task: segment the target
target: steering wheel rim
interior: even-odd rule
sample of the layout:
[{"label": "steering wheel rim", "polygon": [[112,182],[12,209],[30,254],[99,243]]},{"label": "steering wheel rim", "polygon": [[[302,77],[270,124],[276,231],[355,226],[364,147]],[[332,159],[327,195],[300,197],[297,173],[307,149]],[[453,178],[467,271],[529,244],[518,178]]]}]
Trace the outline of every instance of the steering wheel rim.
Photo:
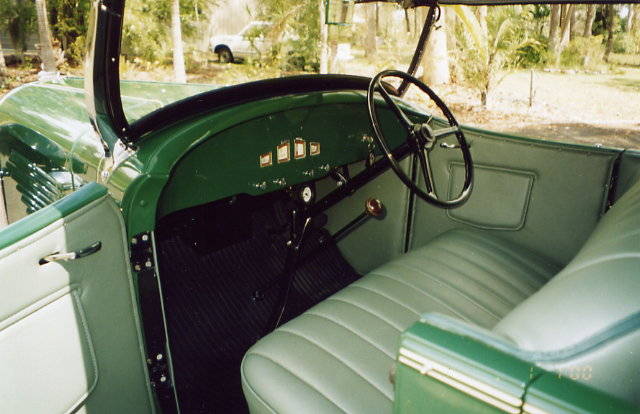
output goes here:
[{"label": "steering wheel rim", "polygon": [[[393,171],[404,184],[416,195],[425,201],[438,207],[447,209],[458,207],[468,200],[473,188],[473,163],[469,147],[463,132],[454,116],[443,101],[425,84],[416,78],[404,72],[395,70],[385,70],[376,75],[370,82],[367,93],[367,104],[369,116],[377,145],[388,160]],[[435,145],[437,140],[448,135],[455,135],[462,153],[465,167],[465,179],[463,187],[460,193],[456,198],[449,200],[440,200],[436,193],[428,153]],[[400,166],[389,147],[380,127],[375,106],[374,95],[378,91],[407,131],[407,141],[414,149],[418,156],[420,167],[427,190],[426,192],[410,179]],[[424,123],[413,123],[393,100],[383,85],[382,80],[387,77],[396,77],[415,85],[431,99],[438,106],[449,122],[450,127],[433,130],[428,124],[431,118]]]}]

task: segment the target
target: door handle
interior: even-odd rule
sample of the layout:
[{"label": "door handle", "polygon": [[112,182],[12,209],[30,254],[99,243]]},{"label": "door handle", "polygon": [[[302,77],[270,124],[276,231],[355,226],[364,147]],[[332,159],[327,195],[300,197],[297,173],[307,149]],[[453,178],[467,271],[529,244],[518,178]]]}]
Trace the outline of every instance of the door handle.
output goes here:
[{"label": "door handle", "polygon": [[46,256],[39,260],[39,264],[43,265],[47,263],[54,262],[74,260],[88,256],[93,254],[99,251],[102,246],[102,242],[98,241],[85,248],[73,252],[65,253],[55,253]]}]

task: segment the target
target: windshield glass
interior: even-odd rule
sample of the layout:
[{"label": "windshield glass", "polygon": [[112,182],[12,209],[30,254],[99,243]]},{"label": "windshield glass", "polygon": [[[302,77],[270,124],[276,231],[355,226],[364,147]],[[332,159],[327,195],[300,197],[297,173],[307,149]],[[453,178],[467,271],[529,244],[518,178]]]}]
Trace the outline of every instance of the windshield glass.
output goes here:
[{"label": "windshield glass", "polygon": [[[512,6],[443,6],[415,75],[439,94],[463,124],[519,135],[619,147],[640,148],[640,11],[637,5],[516,5]],[[370,77],[385,69],[407,70],[429,8],[405,9],[396,3],[370,3],[350,5],[338,0],[301,2],[296,0],[213,2],[186,0],[158,3],[145,0],[127,0],[120,65],[123,105],[130,122],[171,102],[208,90],[256,80],[304,74],[332,73],[357,75]],[[425,110],[432,108],[423,96],[410,89],[405,98],[416,103]]]}]

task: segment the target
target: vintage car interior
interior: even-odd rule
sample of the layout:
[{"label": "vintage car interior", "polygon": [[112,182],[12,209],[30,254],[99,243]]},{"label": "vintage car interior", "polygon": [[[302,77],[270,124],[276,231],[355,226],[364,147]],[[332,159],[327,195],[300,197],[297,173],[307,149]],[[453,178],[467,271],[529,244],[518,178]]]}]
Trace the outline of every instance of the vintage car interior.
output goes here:
[{"label": "vintage car interior", "polygon": [[[0,234],[0,412],[304,412],[388,413],[393,412],[634,412],[640,404],[640,151],[544,141],[458,126],[455,116],[430,88],[406,72],[384,71],[373,79],[339,75],[297,76],[220,88],[123,81],[121,114],[109,88],[105,73],[110,57],[108,25],[118,17],[103,4],[94,16],[93,70],[85,79],[70,78],[33,84],[12,92],[0,102],[0,166],[9,225]],[[401,88],[411,85],[434,101],[441,113],[432,114],[399,98]],[[83,88],[101,98],[86,104],[94,126],[87,122]],[[39,112],[18,111],[34,98],[40,101]]]}]

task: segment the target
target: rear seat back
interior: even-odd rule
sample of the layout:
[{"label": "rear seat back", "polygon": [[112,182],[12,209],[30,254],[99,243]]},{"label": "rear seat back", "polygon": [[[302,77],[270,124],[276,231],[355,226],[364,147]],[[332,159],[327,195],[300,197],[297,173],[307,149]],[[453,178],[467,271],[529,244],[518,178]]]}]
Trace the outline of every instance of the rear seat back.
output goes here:
[{"label": "rear seat back", "polygon": [[545,286],[514,309],[497,324],[493,331],[511,339],[522,349],[531,352],[531,358],[541,366],[621,397],[636,404],[640,404],[640,182],[638,182],[606,213],[584,246],[572,261]]}]

